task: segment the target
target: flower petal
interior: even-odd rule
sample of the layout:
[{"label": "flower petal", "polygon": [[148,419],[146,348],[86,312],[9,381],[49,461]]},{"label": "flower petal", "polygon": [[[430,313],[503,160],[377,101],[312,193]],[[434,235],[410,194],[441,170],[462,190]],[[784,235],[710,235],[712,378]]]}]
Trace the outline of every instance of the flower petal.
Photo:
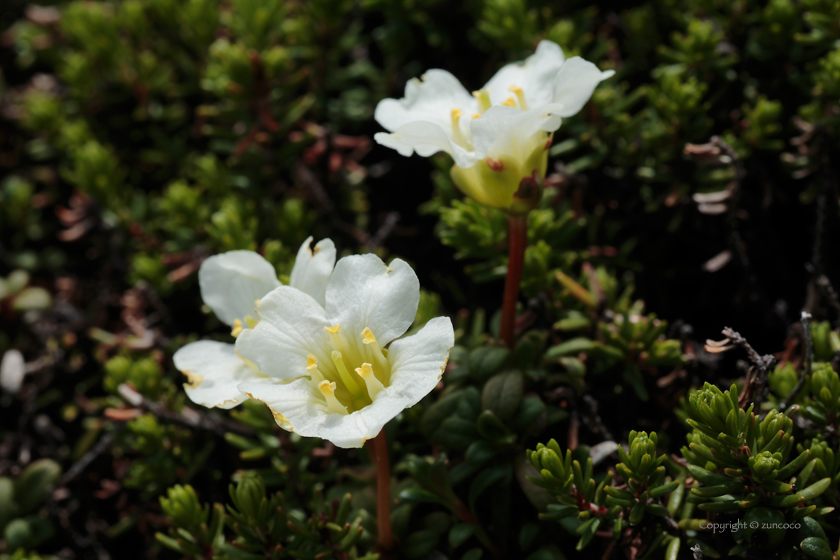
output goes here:
[{"label": "flower petal", "polygon": [[559,115],[563,108],[561,104],[549,104],[528,111],[506,106],[492,106],[479,118],[470,122],[476,152],[491,156],[504,155],[512,157],[520,161],[525,161],[535,148],[535,144],[544,144],[545,137],[534,138],[535,134],[540,131],[551,132],[559,128],[562,120]]},{"label": "flower petal", "polygon": [[393,390],[404,403],[404,408],[411,407],[435,388],[445,370],[450,350],[454,345],[454,332],[451,320],[447,317],[438,317],[428,321],[426,325],[414,335],[394,341],[389,348],[389,361],[392,367],[389,390]]},{"label": "flower petal", "polygon": [[400,413],[405,408],[406,398],[394,396],[395,391],[389,387],[378,393],[372,404],[350,414],[331,413],[328,409],[325,401],[309,380],[299,379],[289,383],[274,384],[244,383],[238,388],[251,397],[268,405],[281,427],[307,437],[317,437],[325,439],[342,448],[358,448],[363,446],[366,440],[376,437],[386,423]]},{"label": "flower petal", "polygon": [[315,245],[314,250],[310,248],[313,237],[309,236],[299,249],[290,277],[290,286],[310,295],[323,307],[325,303],[325,293],[327,284],[334,267],[336,258],[336,251],[334,243],[329,239],[323,239]]},{"label": "flower petal", "polygon": [[552,102],[563,104],[563,108],[559,114],[563,117],[571,116],[577,113],[590,98],[596,86],[602,81],[614,75],[614,70],[602,71],[594,64],[579,57],[573,57],[564,63],[554,80]]},{"label": "flower petal", "polygon": [[407,81],[404,98],[398,100],[389,98],[380,101],[376,108],[374,117],[377,122],[386,129],[393,132],[406,124],[417,121],[424,121],[436,123],[444,129],[450,128],[451,109],[459,109],[468,117],[477,111],[477,103],[475,99],[452,74],[443,70],[433,69],[428,71],[419,79]]},{"label": "flower petal", "polygon": [[210,408],[216,407],[229,410],[247,400],[247,396],[237,389],[238,384],[249,381],[258,383],[267,381],[267,377],[247,365],[245,361],[236,355],[233,344],[203,340],[183,346],[172,357],[176,368],[188,377],[188,383],[183,384],[187,395],[195,403]]},{"label": "flower petal", "polygon": [[395,150],[402,155],[408,157],[415,152],[422,157],[428,157],[438,152],[443,151],[450,154],[457,165],[461,167],[468,167],[474,164],[479,158],[472,152],[457,144],[446,130],[436,123],[428,121],[416,121],[405,124],[392,133],[379,132],[374,135],[375,141],[384,146]]},{"label": "flower petal", "polygon": [[554,79],[564,62],[564,53],[558,44],[543,39],[538,45],[535,53],[523,61],[509,64],[500,69],[483,88],[490,92],[490,99],[493,105],[498,105],[504,102],[507,98],[516,96],[511,92],[510,87],[518,87],[522,89],[528,107],[537,107],[552,101],[552,92]]},{"label": "flower petal", "polygon": [[277,380],[293,379],[308,374],[306,367],[308,354],[313,354],[319,362],[330,363],[331,348],[329,344],[329,336],[324,328],[330,326],[323,308],[312,297],[297,289],[287,286],[280,286],[261,299],[257,310],[260,320],[254,328],[243,330],[236,340],[236,351],[243,357],[255,363],[260,371]]},{"label": "flower petal", "polygon": [[261,298],[280,284],[273,266],[260,255],[252,251],[239,250],[228,252],[210,257],[203,262],[199,271],[199,283],[204,303],[211,308],[220,320],[232,326],[236,319],[242,319],[247,315],[253,315],[256,300]]},{"label": "flower petal", "polygon": [[396,150],[403,156],[409,156],[415,152],[424,158],[440,151],[448,152],[459,166],[468,167],[476,161],[467,145],[456,141],[452,124],[452,111],[456,109],[462,112],[459,124],[462,135],[468,135],[468,123],[471,115],[478,112],[478,103],[451,73],[437,69],[428,70],[420,79],[412,79],[406,84],[405,97],[399,100],[386,98],[378,103],[374,116],[377,122],[393,134],[377,133],[373,138],[380,144]]},{"label": "flower petal", "polygon": [[373,254],[347,256],[339,260],[327,287],[326,296],[326,313],[332,322],[341,324],[343,332],[348,336],[360,336],[364,328],[369,328],[382,346],[404,334],[414,320],[419,302],[419,280],[410,266],[400,259],[395,259],[387,266],[380,258]]}]

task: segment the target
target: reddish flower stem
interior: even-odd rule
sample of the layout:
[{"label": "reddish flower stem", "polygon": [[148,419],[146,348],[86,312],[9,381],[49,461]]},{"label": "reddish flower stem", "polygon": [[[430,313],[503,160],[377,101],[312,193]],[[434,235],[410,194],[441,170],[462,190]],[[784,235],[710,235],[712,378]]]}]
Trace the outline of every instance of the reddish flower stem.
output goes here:
[{"label": "reddish flower stem", "polygon": [[390,518],[391,510],[390,469],[388,449],[384,427],[379,435],[373,439],[377,477],[377,511],[378,545],[381,552],[388,552],[393,546],[393,537]]},{"label": "reddish flower stem", "polygon": [[502,313],[500,328],[500,337],[509,348],[514,348],[515,338],[514,328],[516,316],[516,311],[523,269],[525,252],[527,244],[527,214],[523,215],[509,215],[509,256],[503,300]]}]

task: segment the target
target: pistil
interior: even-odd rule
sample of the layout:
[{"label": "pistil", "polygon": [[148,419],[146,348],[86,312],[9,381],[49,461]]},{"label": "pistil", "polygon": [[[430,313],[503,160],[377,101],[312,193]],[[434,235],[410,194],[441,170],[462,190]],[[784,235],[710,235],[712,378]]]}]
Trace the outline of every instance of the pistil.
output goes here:
[{"label": "pistil", "polygon": [[365,382],[369,397],[373,401],[375,397],[380,391],[384,389],[384,385],[375,377],[371,364],[367,363],[363,363],[361,367],[354,369]]},{"label": "pistil", "polygon": [[344,363],[341,352],[333,351],[331,356],[335,364],[341,378],[346,387],[355,399],[362,399],[364,394],[359,386],[354,379]]},{"label": "pistil", "polygon": [[489,94],[490,94],[489,90],[483,89],[476,91],[472,92],[472,95],[478,100],[480,113],[482,113],[491,107],[491,102]]},{"label": "pistil", "polygon": [[348,412],[346,408],[338,401],[334,394],[336,386],[336,382],[331,382],[324,380],[319,383],[318,387],[325,398],[329,409],[332,412],[346,415]]},{"label": "pistil", "polygon": [[462,132],[460,127],[459,120],[463,113],[460,109],[456,108],[451,110],[451,122],[453,133],[453,137],[458,144],[466,147],[466,143]]}]

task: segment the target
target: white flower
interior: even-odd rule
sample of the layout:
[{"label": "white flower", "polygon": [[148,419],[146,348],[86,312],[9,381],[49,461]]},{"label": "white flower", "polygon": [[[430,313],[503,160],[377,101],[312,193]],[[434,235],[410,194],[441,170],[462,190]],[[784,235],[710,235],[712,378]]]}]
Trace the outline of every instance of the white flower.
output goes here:
[{"label": "white flower", "polygon": [[440,151],[449,153],[454,158],[453,179],[464,192],[482,204],[509,210],[522,179],[532,177],[535,171],[541,178],[545,174],[550,134],[559,128],[562,118],[576,114],[591,96],[598,83],[614,74],[612,70],[602,72],[593,64],[578,57],[565,60],[561,47],[550,41],[541,41],[535,53],[523,62],[506,65],[481,89],[470,94],[453,75],[444,70],[434,69],[407,83],[404,99],[383,99],[376,108],[375,120],[391,133],[376,133],[375,140],[407,157],[414,153],[426,157]]},{"label": "white flower", "polygon": [[[205,259],[199,270],[199,283],[204,303],[211,308],[219,319],[232,327],[232,335],[236,336],[257,324],[255,309],[258,300],[281,285],[273,266],[257,253],[250,251],[231,251]],[[256,366],[237,355],[233,344],[205,340],[192,343],[178,350],[173,357],[175,367],[188,376],[188,383],[183,385],[187,394],[193,402],[208,407],[233,408],[248,398],[235,387],[243,381],[266,382],[269,378],[260,372]],[[336,254],[333,242],[328,239],[322,240],[311,250],[312,236],[300,246],[290,278],[290,285],[307,293],[322,305],[325,301],[326,286],[333,269]]]},{"label": "white flower", "polygon": [[267,404],[281,427],[301,435],[326,439],[341,447],[361,447],[366,440],[377,436],[385,424],[406,408],[413,406],[436,386],[443,374],[454,339],[453,326],[447,317],[432,318],[417,334],[399,339],[413,322],[419,301],[419,281],[410,266],[398,258],[386,266],[375,254],[345,257],[338,262],[326,288],[326,304],[323,308],[314,298],[292,287],[280,286],[259,301],[259,324],[238,336],[236,351],[273,379],[272,384],[245,382],[239,385],[240,391]]}]

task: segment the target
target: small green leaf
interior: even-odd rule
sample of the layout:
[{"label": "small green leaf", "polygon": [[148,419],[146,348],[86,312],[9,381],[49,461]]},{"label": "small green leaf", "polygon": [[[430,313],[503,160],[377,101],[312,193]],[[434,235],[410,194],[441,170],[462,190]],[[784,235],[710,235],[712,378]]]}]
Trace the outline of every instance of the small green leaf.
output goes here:
[{"label": "small green leaf", "polygon": [[803,553],[818,560],[833,560],[834,556],[830,547],[826,541],[816,537],[808,537],[801,542],[800,547]]},{"label": "small green leaf", "polygon": [[478,528],[478,526],[474,524],[462,523],[453,525],[449,532],[449,543],[454,549],[462,544],[474,534]]}]

